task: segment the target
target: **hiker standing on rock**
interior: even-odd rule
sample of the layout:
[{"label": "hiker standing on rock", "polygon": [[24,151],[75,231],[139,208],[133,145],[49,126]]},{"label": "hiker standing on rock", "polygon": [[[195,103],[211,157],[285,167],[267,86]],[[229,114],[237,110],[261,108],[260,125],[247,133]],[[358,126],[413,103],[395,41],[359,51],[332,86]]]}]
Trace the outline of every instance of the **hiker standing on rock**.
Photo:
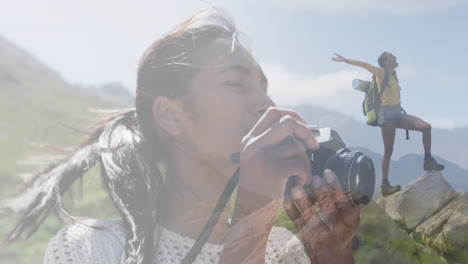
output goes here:
[{"label": "hiker standing on rock", "polygon": [[[431,125],[425,121],[417,117],[405,113],[400,104],[400,88],[395,69],[398,65],[396,57],[392,54],[388,52],[383,52],[378,59],[378,63],[380,67],[376,67],[367,63],[359,61],[347,59],[335,53],[336,57],[332,57],[332,61],[343,62],[364,68],[373,74],[376,78],[378,84],[379,92],[384,88],[381,98],[381,105],[377,113],[377,122],[381,129],[382,137],[384,145],[384,153],[382,161],[382,180],[381,191],[384,196],[390,195],[401,190],[401,185],[391,186],[388,179],[390,159],[392,155],[396,128],[411,130],[416,130],[422,132],[423,136],[423,144],[425,155],[423,168],[426,170],[437,170],[439,171],[444,169],[444,165],[439,164],[431,155]],[[382,87],[387,72],[388,80],[385,80],[386,86]]]}]

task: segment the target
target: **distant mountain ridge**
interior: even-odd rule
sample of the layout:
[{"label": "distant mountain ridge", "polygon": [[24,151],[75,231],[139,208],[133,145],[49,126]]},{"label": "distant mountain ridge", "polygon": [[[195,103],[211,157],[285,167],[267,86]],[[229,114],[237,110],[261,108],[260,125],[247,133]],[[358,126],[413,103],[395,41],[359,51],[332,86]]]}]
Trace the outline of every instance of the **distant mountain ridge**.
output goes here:
[{"label": "distant mountain ridge", "polygon": [[120,106],[121,107],[133,107],[134,103],[134,98],[131,94],[128,89],[121,84],[116,82],[111,82],[98,86],[76,86],[81,90],[89,95],[100,99],[101,101],[106,102],[111,105],[116,107]]},{"label": "distant mountain ridge", "polygon": [[[379,127],[372,127],[365,124],[363,115],[362,121],[357,121],[350,117],[334,112],[325,109],[307,105],[289,107],[296,111],[310,123],[324,127],[330,127],[338,131],[347,146],[363,147],[377,153],[383,153],[383,144]],[[456,164],[462,168],[468,169],[468,127],[449,130],[432,128],[432,153],[436,156],[442,157],[446,160]],[[416,131],[410,131],[410,140],[405,140],[405,130],[397,129],[393,154],[392,159],[399,159],[405,155],[414,153],[423,155],[422,134]]]},{"label": "distant mountain ridge", "polygon": [[[61,78],[59,74],[55,71],[45,64],[41,62],[34,56],[26,50],[13,43],[7,39],[0,35],[0,56],[3,58],[7,57],[14,59],[15,63],[19,66],[37,72],[48,75],[53,75],[58,78]],[[2,75],[7,73],[5,68],[0,67],[0,80],[2,79]]]},{"label": "distant mountain ridge", "polygon": [[[391,184],[397,184],[404,186],[420,176],[426,173],[423,169],[423,161],[424,155],[412,154],[408,154],[397,160],[392,160],[390,164],[390,170],[389,177]],[[442,172],[446,181],[456,190],[461,190],[468,191],[468,170],[462,168],[456,164],[435,155],[436,159],[446,166]],[[349,148],[354,151],[359,151],[367,155],[373,160],[376,171],[376,190],[374,194],[374,201],[382,196],[381,195],[379,187],[381,183],[381,165],[382,155],[365,148],[353,147]]]},{"label": "distant mountain ridge", "polygon": [[114,107],[131,107],[133,104],[133,97],[129,91],[129,90],[119,83],[113,82],[109,82],[99,86],[91,86],[75,85],[68,83],[62,78],[60,74],[39,60],[33,55],[0,35],[0,81],[11,83],[27,82],[33,80],[30,73],[34,73],[35,77],[42,75],[39,79],[46,76],[56,82],[61,82],[66,87],[79,90],[90,96],[99,99],[105,106]]},{"label": "distant mountain ridge", "polygon": [[[295,110],[311,124],[317,125],[321,127],[331,127],[337,131],[347,146],[350,150],[360,151],[372,158],[376,169],[376,186],[375,199],[381,197],[379,186],[381,183],[381,164],[383,149],[383,145],[379,128],[367,126],[364,121],[358,122],[350,117],[321,108],[305,105],[295,107],[288,107]],[[446,179],[455,190],[468,190],[468,136],[468,128],[461,128],[459,129],[449,130],[433,129],[432,133],[433,137],[433,156],[445,166],[443,173]],[[404,130],[398,129],[395,141],[394,152],[390,166],[390,180],[392,184],[406,185],[414,179],[424,174],[423,168],[423,151],[421,133],[414,131],[410,131],[410,140],[405,140],[405,134]],[[462,167],[463,163],[466,167]]]}]

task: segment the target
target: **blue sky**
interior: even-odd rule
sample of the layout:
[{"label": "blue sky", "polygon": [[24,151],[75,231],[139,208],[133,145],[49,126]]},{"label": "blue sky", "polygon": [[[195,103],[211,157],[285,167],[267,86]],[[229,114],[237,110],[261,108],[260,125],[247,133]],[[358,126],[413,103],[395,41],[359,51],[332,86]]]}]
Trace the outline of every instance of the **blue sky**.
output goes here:
[{"label": "blue sky", "polygon": [[[282,1],[278,0],[234,1],[218,0],[209,2],[223,9],[233,17],[241,30],[250,40],[251,49],[269,77],[271,95],[280,105],[315,104],[363,120],[360,107],[363,95],[350,87],[353,78],[370,79],[370,74],[359,68],[329,60],[335,51],[348,58],[363,60],[377,66],[377,56],[384,51],[389,51],[396,55],[400,66],[397,70],[402,88],[402,104],[408,112],[429,121],[434,127],[451,128],[468,126],[468,111],[464,106],[468,96],[468,52],[468,0],[299,0]],[[209,6],[208,2],[191,0],[155,1],[96,1],[86,0],[70,2],[54,0],[34,1],[1,1],[0,20],[0,35],[20,45],[59,73],[69,82],[85,85],[99,85],[109,82],[118,81],[134,91],[136,65],[141,54],[147,46],[178,23],[198,10]]]}]

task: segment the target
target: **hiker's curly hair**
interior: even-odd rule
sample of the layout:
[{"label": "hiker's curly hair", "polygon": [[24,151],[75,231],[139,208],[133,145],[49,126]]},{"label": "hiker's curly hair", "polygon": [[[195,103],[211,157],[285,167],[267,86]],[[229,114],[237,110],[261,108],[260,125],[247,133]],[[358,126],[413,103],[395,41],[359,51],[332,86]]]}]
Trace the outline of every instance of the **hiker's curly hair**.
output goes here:
[{"label": "hiker's curly hair", "polygon": [[113,202],[123,219],[127,232],[122,263],[150,263],[154,258],[154,249],[158,245],[161,213],[164,209],[163,188],[165,180],[164,167],[167,157],[164,148],[162,130],[157,127],[153,117],[153,102],[159,95],[174,98],[184,95],[187,82],[197,73],[195,53],[215,39],[229,39],[234,43],[237,39],[236,28],[232,20],[219,10],[210,9],[198,13],[181,24],[150,46],[143,55],[138,67],[135,108],[123,111],[103,122],[79,148],[68,157],[34,176],[28,185],[24,193],[4,204],[5,208],[20,215],[18,222],[5,241],[10,242],[35,232],[51,211],[58,209],[65,210],[60,198],[73,182],[98,163],[100,164],[102,180]]}]

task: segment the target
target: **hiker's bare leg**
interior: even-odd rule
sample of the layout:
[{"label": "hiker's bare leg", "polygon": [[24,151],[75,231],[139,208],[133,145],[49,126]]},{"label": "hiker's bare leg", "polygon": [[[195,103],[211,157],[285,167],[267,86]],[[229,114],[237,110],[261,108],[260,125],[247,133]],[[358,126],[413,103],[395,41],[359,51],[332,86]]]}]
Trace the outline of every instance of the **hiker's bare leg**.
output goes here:
[{"label": "hiker's bare leg", "polygon": [[383,180],[388,179],[390,161],[393,150],[394,140],[395,138],[396,124],[392,123],[384,123],[380,125],[382,136],[382,137],[384,144],[384,153],[382,161],[382,178]]},{"label": "hiker's bare leg", "polygon": [[425,121],[417,117],[410,115],[403,115],[399,122],[397,126],[399,128],[411,130],[414,130],[422,132],[423,136],[423,143],[424,151],[427,155],[431,153],[431,125]]}]

